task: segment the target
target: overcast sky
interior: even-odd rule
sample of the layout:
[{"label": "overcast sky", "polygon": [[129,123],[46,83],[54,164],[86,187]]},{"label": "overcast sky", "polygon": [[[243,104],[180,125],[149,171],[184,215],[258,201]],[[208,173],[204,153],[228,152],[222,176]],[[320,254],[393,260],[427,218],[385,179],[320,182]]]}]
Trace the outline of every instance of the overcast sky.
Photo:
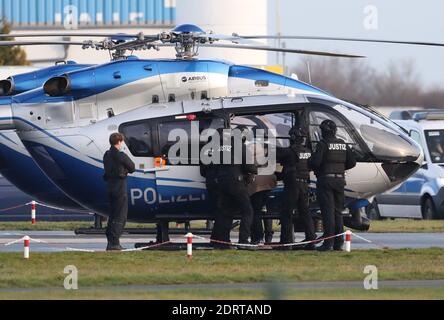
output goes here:
[{"label": "overcast sky", "polygon": [[[368,1],[358,0],[280,0],[281,32],[288,35],[300,35],[352,37],[393,40],[444,42],[444,2],[437,0],[424,0],[420,1],[406,0],[374,0]],[[340,52],[365,55],[370,63],[380,68],[385,68],[390,61],[398,61],[413,60],[425,86],[440,85],[444,86],[444,47],[429,47],[377,44],[306,41],[287,41],[287,47],[317,50],[331,50]],[[277,13],[275,2],[279,0],[270,0],[270,20],[272,28],[276,28],[275,18]],[[289,65],[296,63],[298,58],[292,56],[288,61]]]}]

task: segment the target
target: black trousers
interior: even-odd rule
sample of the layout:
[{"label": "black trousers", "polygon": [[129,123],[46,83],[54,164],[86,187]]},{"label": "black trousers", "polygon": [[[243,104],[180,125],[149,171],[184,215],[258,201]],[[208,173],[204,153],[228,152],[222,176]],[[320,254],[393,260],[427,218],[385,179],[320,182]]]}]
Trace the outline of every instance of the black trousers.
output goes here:
[{"label": "black trousers", "polygon": [[262,241],[265,237],[273,235],[273,219],[264,219],[260,216],[263,214],[263,207],[265,206],[267,197],[270,191],[262,191],[254,194],[250,197],[252,205],[254,212],[254,216],[252,226],[251,241]]},{"label": "black trousers", "polygon": [[305,236],[306,240],[312,240],[316,239],[316,236],[314,223],[309,211],[308,183],[296,181],[290,184],[287,184],[284,188],[283,200],[284,200],[283,210],[281,218],[281,243],[290,243],[294,242],[293,213],[296,210],[304,225]]},{"label": "black trousers", "polygon": [[239,242],[246,243],[250,237],[254,213],[250,200],[247,189],[243,181],[239,181],[232,179],[218,179],[217,182],[211,182],[207,183],[207,189],[209,186],[209,192],[213,194],[212,198],[215,198],[216,205],[218,208],[212,235],[212,239],[226,242],[230,242],[230,235],[234,214],[240,210],[241,220],[239,234]]},{"label": "black trousers", "polygon": [[[320,207],[322,216],[324,232],[324,236],[327,237],[333,236],[344,232],[344,226],[342,213],[344,206],[344,197],[345,179],[341,178],[325,177],[320,177],[317,182],[317,197]],[[324,240],[324,245],[330,247],[341,247],[343,244],[343,237],[337,237],[333,239]]]},{"label": "black trousers", "polygon": [[116,179],[114,180],[108,181],[108,198],[110,206],[110,214],[106,231],[106,235],[109,243],[113,245],[120,245],[120,238],[122,234],[127,220],[128,208],[127,183],[127,179]]}]

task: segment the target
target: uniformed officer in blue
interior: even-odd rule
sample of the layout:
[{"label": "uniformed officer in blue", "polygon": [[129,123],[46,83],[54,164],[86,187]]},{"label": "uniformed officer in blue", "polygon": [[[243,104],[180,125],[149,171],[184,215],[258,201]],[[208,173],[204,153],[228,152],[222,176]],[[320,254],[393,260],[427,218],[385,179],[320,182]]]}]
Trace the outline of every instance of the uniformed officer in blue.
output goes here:
[{"label": "uniformed officer in blue", "polygon": [[[356,160],[352,151],[348,146],[345,141],[336,137],[337,127],[335,123],[331,120],[326,120],[321,123],[320,128],[322,132],[322,139],[317,145],[311,159],[311,166],[314,170],[317,178],[317,197],[320,207],[323,221],[324,237],[331,237],[337,234],[343,233],[343,219],[342,212],[344,207],[345,171],[351,169],[356,166]],[[333,250],[342,251],[343,241],[343,237],[337,237],[333,239],[326,239],[318,249],[320,251],[329,251]]]},{"label": "uniformed officer in blue", "polygon": [[[311,150],[305,146],[307,138],[306,130],[298,126],[294,126],[289,132],[290,140],[290,148],[277,148],[277,161],[284,167],[281,175],[284,183],[283,204],[283,209],[281,215],[281,244],[294,243],[293,220],[293,212],[297,209],[299,216],[304,223],[305,241],[316,240],[314,224],[309,212],[309,200],[308,193],[310,173],[309,162],[311,155]],[[299,248],[307,250],[315,250],[314,244],[309,244]],[[300,249],[296,246],[295,249]]]},{"label": "uniformed officer in blue", "polygon": [[120,244],[120,238],[123,232],[127,220],[128,208],[127,181],[127,174],[135,172],[135,164],[125,153],[121,152],[123,146],[124,136],[119,133],[114,133],[110,136],[109,140],[111,147],[105,154],[103,160],[105,173],[104,178],[108,186],[107,190],[110,206],[110,213],[106,233],[108,241],[107,251],[118,251],[123,249]]}]

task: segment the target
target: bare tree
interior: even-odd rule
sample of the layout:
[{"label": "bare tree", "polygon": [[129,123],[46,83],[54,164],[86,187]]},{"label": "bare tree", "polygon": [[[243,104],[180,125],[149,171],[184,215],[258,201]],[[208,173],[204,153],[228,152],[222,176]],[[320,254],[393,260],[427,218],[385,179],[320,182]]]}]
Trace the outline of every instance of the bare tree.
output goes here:
[{"label": "bare tree", "polygon": [[311,74],[312,84],[327,91],[340,98],[366,104],[380,106],[413,106],[436,107],[444,107],[444,88],[436,87],[426,90],[420,85],[420,79],[413,61],[391,62],[384,71],[380,71],[363,61],[359,60],[347,60],[334,58],[328,59],[318,59],[310,58],[300,62],[293,70],[299,77],[302,81],[309,82],[308,69]]}]

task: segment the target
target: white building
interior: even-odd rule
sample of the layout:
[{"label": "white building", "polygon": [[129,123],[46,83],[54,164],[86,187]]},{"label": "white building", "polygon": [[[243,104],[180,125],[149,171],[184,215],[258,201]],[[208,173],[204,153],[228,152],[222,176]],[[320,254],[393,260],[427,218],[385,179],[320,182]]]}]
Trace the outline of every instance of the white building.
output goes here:
[{"label": "white building", "polygon": [[[153,0],[79,0],[75,1],[55,0],[40,0],[36,2],[32,0],[14,1],[0,0],[0,14],[4,15],[12,24],[14,33],[21,33],[69,31],[74,32],[133,33],[156,34],[169,29],[178,24],[189,23],[198,25],[205,30],[211,30],[217,34],[225,34],[230,35],[234,32],[243,35],[258,34],[265,35],[269,33],[269,6],[272,1],[266,0]],[[61,60],[73,60],[80,63],[103,63],[109,61],[110,57],[108,51],[82,50],[80,46],[32,46],[25,47],[29,61],[36,66],[45,66]],[[268,52],[244,50],[200,48],[200,58],[207,58],[228,60],[238,64],[259,65],[268,65]],[[175,58],[175,49],[167,48],[162,48],[159,53],[153,50],[142,52],[133,53],[142,58]],[[73,40],[80,41],[88,39],[59,37],[52,40]],[[21,40],[31,40],[31,38],[24,38]]]}]

